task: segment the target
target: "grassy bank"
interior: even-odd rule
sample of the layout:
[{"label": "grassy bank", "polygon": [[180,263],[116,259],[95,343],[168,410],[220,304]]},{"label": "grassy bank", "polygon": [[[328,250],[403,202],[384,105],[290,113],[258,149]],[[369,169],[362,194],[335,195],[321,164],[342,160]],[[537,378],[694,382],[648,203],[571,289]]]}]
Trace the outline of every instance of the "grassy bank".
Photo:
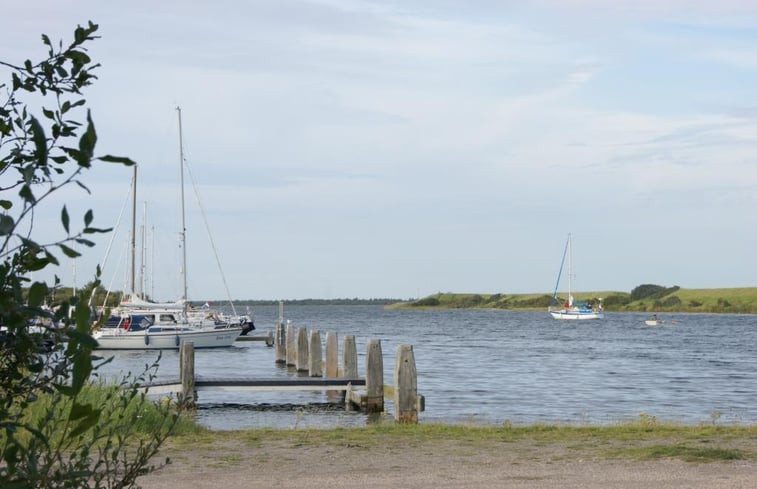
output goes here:
[{"label": "grassy bank", "polygon": [[[757,287],[738,288],[691,289],[655,286],[659,288],[640,299],[634,292],[611,291],[573,292],[575,300],[584,300],[597,304],[601,297],[603,306],[608,311],[666,312],[715,313],[757,313]],[[552,296],[547,293],[521,294],[488,294],[438,293],[415,301],[398,303],[388,306],[394,308],[489,308],[519,310],[539,310],[548,308]],[[561,302],[565,300],[564,294],[557,294]]]},{"label": "grassy bank", "polygon": [[695,426],[661,423],[648,416],[641,416],[639,421],[606,426],[581,426],[538,424],[515,426],[508,423],[495,427],[436,424],[402,425],[373,425],[359,428],[313,429],[258,429],[216,432],[208,431],[191,433],[171,438],[168,449],[179,451],[219,445],[240,445],[251,450],[269,444],[307,449],[351,446],[366,449],[381,447],[432,447],[436,444],[446,444],[477,449],[492,449],[523,450],[557,448],[566,452],[565,456],[642,459],[676,458],[688,461],[725,461],[757,458],[757,425],[745,426],[707,424]]},{"label": "grassy bank", "polygon": [[[140,395],[131,395],[117,385],[96,382],[85,386],[75,402],[80,406],[96,406],[102,414],[97,424],[97,435],[92,428],[83,432],[83,437],[100,437],[109,430],[123,431],[127,428],[123,423],[128,423],[128,438],[137,441],[165,429],[165,415],[158,404]],[[52,444],[56,444],[66,437],[71,437],[71,431],[76,429],[77,422],[81,417],[71,411],[76,409],[70,399],[53,397],[50,393],[40,392],[34,396],[36,401],[17,411],[21,422],[35,428],[45,435]],[[174,433],[187,434],[203,431],[187,413],[181,413],[174,429]],[[18,430],[16,437],[23,443],[28,443],[33,435],[27,430]],[[4,431],[0,431],[0,446],[6,442]]]}]

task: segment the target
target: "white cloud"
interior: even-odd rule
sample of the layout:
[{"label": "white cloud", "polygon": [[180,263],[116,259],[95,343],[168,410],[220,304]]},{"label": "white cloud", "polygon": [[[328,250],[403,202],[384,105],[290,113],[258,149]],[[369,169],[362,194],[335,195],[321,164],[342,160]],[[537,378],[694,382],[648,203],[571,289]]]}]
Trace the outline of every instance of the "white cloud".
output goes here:
[{"label": "white cloud", "polygon": [[[66,36],[86,12],[101,24],[102,37],[90,51],[102,64],[100,79],[89,95],[103,151],[129,155],[140,162],[140,200],[149,200],[149,213],[167,234],[176,214],[177,134],[175,105],[183,107],[185,149],[201,191],[234,294],[243,297],[306,297],[328,292],[336,296],[414,295],[416,290],[539,291],[550,287],[555,259],[545,260],[572,227],[592,258],[581,283],[589,289],[631,288],[642,273],[676,272],[673,264],[691,252],[617,264],[616,256],[638,257],[649,225],[663,231],[661,247],[667,250],[694,236],[718,253],[725,241],[756,242],[753,217],[755,170],[754,66],[743,27],[755,25],[752,3],[666,2],[533,2],[523,6],[476,1],[463,7],[438,2],[382,3],[324,1],[205,4],[180,2],[116,4],[84,3],[78,11],[46,4],[55,15],[40,18],[36,8],[15,5],[6,24],[15,45],[0,42],[0,58],[32,52],[40,32]],[[668,280],[686,286],[688,280],[719,286],[751,284],[744,270],[757,265],[751,253],[725,256],[721,274],[682,269]],[[115,168],[92,175],[97,187],[92,205],[114,220],[131,174]],[[214,274],[199,217],[192,209],[191,277]],[[205,299],[224,295],[219,283],[196,280],[190,287]],[[717,239],[709,240],[707,226],[717,226]]]}]

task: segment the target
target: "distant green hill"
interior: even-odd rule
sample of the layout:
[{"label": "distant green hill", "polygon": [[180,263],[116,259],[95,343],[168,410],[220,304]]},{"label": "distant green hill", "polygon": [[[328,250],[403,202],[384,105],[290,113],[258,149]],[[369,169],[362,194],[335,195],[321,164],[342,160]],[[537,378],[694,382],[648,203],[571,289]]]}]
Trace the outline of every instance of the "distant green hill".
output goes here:
[{"label": "distant green hill", "polygon": [[[613,291],[573,292],[574,300],[598,304],[600,299],[606,311],[668,312],[729,313],[757,313],[757,287],[705,289],[683,289],[677,286],[667,287],[651,284],[643,284],[628,292]],[[438,293],[415,301],[395,303],[387,307],[396,308],[488,308],[522,310],[537,309],[546,309],[550,304],[551,294],[480,294],[458,293]],[[565,294],[558,294],[558,304],[566,301]]]}]

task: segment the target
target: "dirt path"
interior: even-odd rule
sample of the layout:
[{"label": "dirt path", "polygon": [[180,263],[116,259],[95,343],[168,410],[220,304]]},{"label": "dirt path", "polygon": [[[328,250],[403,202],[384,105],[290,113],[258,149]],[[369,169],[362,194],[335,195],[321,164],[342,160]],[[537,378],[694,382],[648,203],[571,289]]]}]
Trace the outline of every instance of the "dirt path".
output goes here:
[{"label": "dirt path", "polygon": [[542,444],[526,441],[505,444],[426,441],[415,443],[409,441],[400,446],[357,446],[346,444],[293,444],[289,442],[256,440],[253,444],[236,441],[217,441],[194,448],[169,447],[164,454],[172,458],[174,463],[139,480],[144,489],[183,489],[280,488],[284,489],[325,488],[387,488],[410,489],[473,488],[479,489],[522,488],[556,489],[575,488],[600,489],[650,488],[757,489],[757,461],[750,459],[727,462],[688,462],[670,459],[639,461],[598,456],[594,450],[554,444]]}]

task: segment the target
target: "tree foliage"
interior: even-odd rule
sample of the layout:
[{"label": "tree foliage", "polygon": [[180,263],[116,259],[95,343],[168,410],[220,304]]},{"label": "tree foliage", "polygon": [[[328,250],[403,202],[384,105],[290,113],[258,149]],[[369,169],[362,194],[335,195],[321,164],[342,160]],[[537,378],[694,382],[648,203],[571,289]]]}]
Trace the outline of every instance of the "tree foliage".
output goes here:
[{"label": "tree foliage", "polygon": [[634,288],[631,292],[630,297],[631,301],[636,301],[644,299],[659,299],[665,296],[673,293],[679,290],[680,286],[675,286],[667,288],[663,286],[652,284],[643,284]]},{"label": "tree foliage", "polygon": [[[31,274],[59,264],[62,258],[75,258],[92,245],[91,236],[109,230],[95,227],[93,210],[86,211],[77,225],[65,206],[55,211],[60,217],[60,239],[44,243],[34,237],[34,214],[50,212],[44,201],[63,187],[76,186],[89,193],[81,177],[94,163],[134,164],[127,158],[95,154],[97,132],[82,92],[94,82],[97,66],[88,55],[86,45],[96,39],[97,24],[76,27],[73,41],[66,45],[41,35],[47,53],[42,61],[14,64],[0,60],[0,68],[10,81],[0,82],[0,296],[0,484],[1,488],[64,487],[134,487],[138,476],[150,470],[149,462],[177,419],[173,408],[161,406],[158,426],[148,439],[135,442],[133,425],[146,401],[138,386],[156,365],[137,378],[128,377],[104,399],[95,401],[84,394],[103,360],[92,354],[97,342],[89,335],[91,312],[86,302],[70,296],[55,312],[45,306],[45,299],[59,283],[57,276],[52,283],[30,280]],[[91,287],[99,287],[99,268]]]}]

